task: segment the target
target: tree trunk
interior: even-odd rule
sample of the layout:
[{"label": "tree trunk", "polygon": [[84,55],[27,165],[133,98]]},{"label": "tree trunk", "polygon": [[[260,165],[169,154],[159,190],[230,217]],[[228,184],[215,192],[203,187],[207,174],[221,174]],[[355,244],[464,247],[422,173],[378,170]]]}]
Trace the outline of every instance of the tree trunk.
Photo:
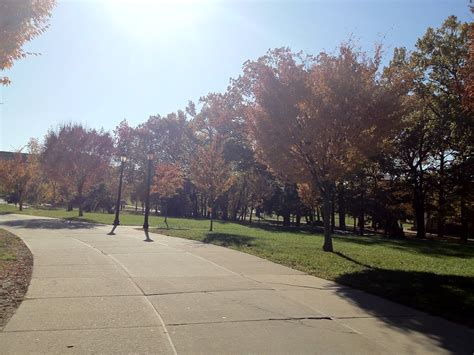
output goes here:
[{"label": "tree trunk", "polygon": [[204,198],[202,194],[200,197],[200,201],[201,217],[205,217],[207,214],[205,210]]},{"label": "tree trunk", "polygon": [[83,190],[82,192],[83,188],[81,184],[78,188],[78,194],[77,198],[79,210],[79,217],[82,217],[83,215],[83,195],[82,197]]},{"label": "tree trunk", "polygon": [[23,192],[21,188],[17,188],[18,199],[19,211],[23,211]]},{"label": "tree trunk", "polygon": [[213,214],[214,212],[212,208],[211,207],[210,215],[209,213],[210,219],[210,227],[209,231],[211,231],[212,233],[213,229]]},{"label": "tree trunk", "polygon": [[344,186],[341,182],[339,185],[338,194],[338,202],[339,222],[339,228],[340,230],[344,230],[346,229],[346,225],[345,220],[346,216],[345,207]]},{"label": "tree trunk", "polygon": [[333,188],[333,191],[331,193],[332,197],[331,198],[331,233],[334,233],[335,227],[335,191]]},{"label": "tree trunk", "polygon": [[414,196],[414,206],[416,223],[417,235],[415,235],[419,238],[425,238],[426,235],[425,230],[425,216],[424,200],[422,194],[421,188],[418,186],[415,187]]},{"label": "tree trunk", "polygon": [[250,207],[249,224],[250,223],[252,223],[252,217],[254,208],[252,207]]},{"label": "tree trunk", "polygon": [[322,192],[323,204],[323,211],[324,233],[324,241],[323,250],[327,252],[332,252],[333,248],[331,232],[331,223],[330,219],[331,211],[331,193],[329,184],[326,184]]},{"label": "tree trunk", "polygon": [[438,194],[438,209],[437,230],[437,234],[439,238],[444,237],[445,223],[446,219],[445,214],[445,206],[446,202],[445,189],[445,155],[442,151],[440,158],[440,170],[439,172],[440,176]]},{"label": "tree trunk", "polygon": [[361,191],[360,197],[359,216],[359,235],[361,235],[361,237],[364,233],[365,222],[364,203],[364,194],[362,190]]},{"label": "tree trunk", "polygon": [[460,210],[461,216],[461,225],[462,229],[461,240],[464,244],[468,242],[469,234],[469,225],[467,209],[465,195],[461,193],[461,206]]},{"label": "tree trunk", "polygon": [[164,222],[166,225],[167,229],[169,229],[169,226],[167,221],[168,207],[168,201],[166,200],[164,204],[165,204],[165,218]]},{"label": "tree trunk", "polygon": [[290,214],[289,212],[285,212],[283,215],[283,226],[290,226],[291,224],[290,218]]}]

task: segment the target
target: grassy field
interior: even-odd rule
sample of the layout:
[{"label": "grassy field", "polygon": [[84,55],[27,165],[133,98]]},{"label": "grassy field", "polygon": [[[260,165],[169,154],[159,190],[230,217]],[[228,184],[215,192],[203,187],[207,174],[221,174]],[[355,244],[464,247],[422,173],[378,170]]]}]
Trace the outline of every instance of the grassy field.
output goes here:
[{"label": "grassy field", "polygon": [[[334,244],[335,254],[322,252],[323,236],[306,228],[286,228],[268,223],[246,225],[228,222],[215,221],[214,232],[208,232],[209,221],[173,218],[169,218],[169,229],[164,225],[163,217],[151,216],[150,223],[153,232],[216,244],[259,256],[294,268],[325,279],[332,280],[435,314],[463,323],[474,326],[474,246],[424,240],[392,240],[376,236],[334,235]],[[31,209],[24,213],[54,217],[69,218],[77,216],[77,212],[35,210]],[[114,215],[97,213],[86,213],[83,220],[111,224]],[[143,216],[126,214],[120,217],[123,225],[142,225]],[[6,207],[2,206],[0,211],[9,211]]]}]

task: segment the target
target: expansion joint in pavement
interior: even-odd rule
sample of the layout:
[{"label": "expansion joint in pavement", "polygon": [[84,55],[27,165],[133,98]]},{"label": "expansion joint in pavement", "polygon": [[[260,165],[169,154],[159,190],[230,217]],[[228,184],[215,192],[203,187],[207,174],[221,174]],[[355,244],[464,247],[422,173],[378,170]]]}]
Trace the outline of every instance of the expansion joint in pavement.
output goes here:
[{"label": "expansion joint in pavement", "polygon": [[167,326],[183,326],[189,325],[212,324],[236,323],[264,322],[271,321],[292,321],[315,320],[333,320],[333,318],[328,316],[322,316],[318,317],[314,316],[309,316],[305,317],[286,317],[278,318],[274,317],[272,318],[256,319],[226,320],[218,321],[196,322],[170,323]]}]

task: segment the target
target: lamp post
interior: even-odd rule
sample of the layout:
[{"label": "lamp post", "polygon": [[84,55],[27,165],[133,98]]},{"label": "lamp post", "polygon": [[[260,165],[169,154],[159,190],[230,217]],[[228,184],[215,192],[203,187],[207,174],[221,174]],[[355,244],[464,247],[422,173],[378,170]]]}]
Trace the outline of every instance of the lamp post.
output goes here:
[{"label": "lamp post", "polygon": [[143,228],[147,233],[148,231],[149,225],[148,221],[149,215],[149,211],[150,205],[149,207],[150,191],[151,182],[152,166],[152,162],[154,158],[154,154],[150,151],[147,155],[148,165],[148,171],[146,188],[145,205],[145,212]]},{"label": "lamp post", "polygon": [[113,224],[113,228],[111,232],[108,234],[113,235],[114,235],[114,231],[120,223],[119,219],[119,215],[121,203],[121,197],[122,187],[123,175],[124,165],[127,159],[127,157],[125,156],[121,156],[120,159],[121,163],[120,170],[120,175],[119,182],[118,193],[115,211],[115,218]]}]

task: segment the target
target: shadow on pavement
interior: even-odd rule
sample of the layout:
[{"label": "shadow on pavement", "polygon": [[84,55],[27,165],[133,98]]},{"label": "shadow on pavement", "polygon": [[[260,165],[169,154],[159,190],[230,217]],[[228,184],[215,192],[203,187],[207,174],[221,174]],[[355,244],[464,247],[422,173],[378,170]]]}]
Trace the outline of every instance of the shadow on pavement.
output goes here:
[{"label": "shadow on pavement", "polygon": [[254,237],[251,237],[233,234],[223,233],[208,233],[202,242],[207,243],[212,243],[223,246],[252,246],[253,244]]},{"label": "shadow on pavement", "polygon": [[73,222],[69,220],[57,219],[24,219],[20,220],[16,220],[10,221],[0,222],[0,225],[3,225],[11,227],[17,227],[33,229],[87,229],[94,228],[94,224],[82,222]]},{"label": "shadow on pavement", "polygon": [[[402,303],[411,307],[461,323],[470,327],[474,327],[474,277],[468,277],[453,275],[440,275],[426,272],[422,272],[380,269],[369,267],[362,271],[345,274],[335,279],[336,282],[356,288],[363,288],[368,292],[393,301]],[[371,297],[362,292],[348,288],[339,288],[336,292],[346,300],[363,309],[385,323],[392,328],[396,328],[407,333],[415,331],[437,340],[444,348],[454,353],[472,354],[474,347],[474,330],[461,326],[449,326],[453,324],[446,321],[433,321],[432,317],[414,316],[402,317],[398,316],[388,317],[389,310],[378,303]],[[353,259],[342,255],[346,259]]]}]

